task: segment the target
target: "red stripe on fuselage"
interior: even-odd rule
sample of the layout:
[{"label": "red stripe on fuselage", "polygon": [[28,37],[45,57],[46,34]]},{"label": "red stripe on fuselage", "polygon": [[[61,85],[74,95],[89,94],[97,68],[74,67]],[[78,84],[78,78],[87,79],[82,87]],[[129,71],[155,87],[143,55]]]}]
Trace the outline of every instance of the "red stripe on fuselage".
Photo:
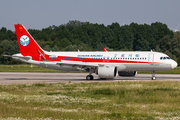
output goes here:
[{"label": "red stripe on fuselage", "polygon": [[148,64],[146,63],[151,64],[151,63],[154,64],[165,64],[161,62],[154,62],[152,63],[153,62],[148,62],[141,60],[137,61],[133,60],[135,61],[131,60],[124,60],[120,59],[122,60],[116,59],[105,59],[101,58],[103,59],[99,58],[90,58],[76,57],[62,56],[54,57],[50,57],[50,55],[45,55],[47,60],[57,62],[61,62],[62,60],[65,61],[70,61],[74,62],[72,61],[78,62],[82,62],[97,63],[141,63]]}]

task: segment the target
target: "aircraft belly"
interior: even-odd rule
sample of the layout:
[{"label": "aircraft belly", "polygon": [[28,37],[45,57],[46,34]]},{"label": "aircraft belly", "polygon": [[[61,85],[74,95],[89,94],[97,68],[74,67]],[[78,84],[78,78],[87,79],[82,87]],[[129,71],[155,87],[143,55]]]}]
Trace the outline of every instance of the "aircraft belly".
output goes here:
[{"label": "aircraft belly", "polygon": [[168,70],[172,69],[170,64],[125,64],[126,68],[126,71],[161,71]]}]

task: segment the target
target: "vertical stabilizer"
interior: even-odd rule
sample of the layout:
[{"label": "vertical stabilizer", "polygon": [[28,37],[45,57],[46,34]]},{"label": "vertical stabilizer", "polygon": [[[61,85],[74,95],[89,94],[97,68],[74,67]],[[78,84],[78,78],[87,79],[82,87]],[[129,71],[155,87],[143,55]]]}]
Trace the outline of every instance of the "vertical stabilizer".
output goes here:
[{"label": "vertical stabilizer", "polygon": [[33,60],[40,60],[41,58],[42,53],[44,56],[44,52],[42,48],[41,50],[41,48],[30,34],[22,24],[15,24],[14,27],[15,25],[15,29],[16,33],[19,46],[20,51],[23,56],[31,56]]}]

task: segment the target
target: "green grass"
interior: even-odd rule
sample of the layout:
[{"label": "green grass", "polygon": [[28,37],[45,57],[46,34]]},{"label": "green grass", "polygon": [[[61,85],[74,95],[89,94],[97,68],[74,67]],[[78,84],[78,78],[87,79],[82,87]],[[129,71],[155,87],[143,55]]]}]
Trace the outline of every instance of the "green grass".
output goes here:
[{"label": "green grass", "polygon": [[[80,73],[80,71],[63,71],[50,69],[44,68],[37,66],[33,65],[33,68],[31,68],[31,65],[30,65],[24,64],[26,65],[0,65],[0,72],[65,72],[63,73],[68,72],[73,72],[73,73],[75,72]],[[176,67],[176,68],[172,70],[162,71],[156,71],[156,74],[180,74],[180,67]],[[151,74],[151,72],[148,72],[138,71],[138,73],[142,73]]]},{"label": "green grass", "polygon": [[93,119],[91,120],[98,119],[151,119],[180,119],[180,83],[176,81],[158,81],[142,82],[127,81],[123,82],[101,83],[70,83],[48,84],[5,85],[0,85],[0,119]]},{"label": "green grass", "polygon": [[64,73],[71,72],[75,73],[74,72],[80,73],[82,71],[66,71],[56,70],[44,68],[37,66],[33,65],[32,69],[31,66],[32,65],[24,64],[22,65],[0,65],[0,72],[51,72],[62,73],[63,72]]}]

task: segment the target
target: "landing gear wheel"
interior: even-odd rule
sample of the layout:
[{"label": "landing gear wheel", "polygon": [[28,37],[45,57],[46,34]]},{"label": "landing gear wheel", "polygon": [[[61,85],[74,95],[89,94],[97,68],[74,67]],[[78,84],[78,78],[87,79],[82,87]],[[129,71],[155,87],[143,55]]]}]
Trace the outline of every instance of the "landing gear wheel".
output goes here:
[{"label": "landing gear wheel", "polygon": [[95,78],[91,75],[87,75],[86,78],[86,80],[93,80]]},{"label": "landing gear wheel", "polygon": [[156,80],[155,73],[155,71],[152,71],[152,80]]},{"label": "landing gear wheel", "polygon": [[156,80],[156,77],[154,76],[153,75],[152,80]]}]

